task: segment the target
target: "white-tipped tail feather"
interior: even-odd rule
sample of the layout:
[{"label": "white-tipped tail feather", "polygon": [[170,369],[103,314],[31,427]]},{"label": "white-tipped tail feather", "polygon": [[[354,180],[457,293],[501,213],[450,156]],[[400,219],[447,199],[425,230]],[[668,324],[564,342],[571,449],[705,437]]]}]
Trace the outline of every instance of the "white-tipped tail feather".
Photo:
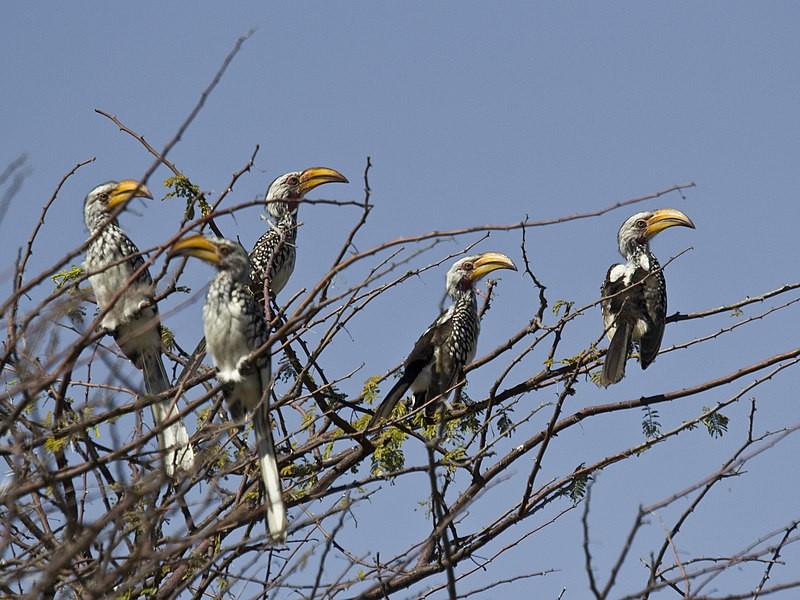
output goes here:
[{"label": "white-tipped tail feather", "polygon": [[[177,413],[173,406],[170,398],[154,402],[151,406],[155,427],[160,429],[157,435],[159,447],[162,452],[163,464],[167,475],[172,479],[178,467],[187,470],[191,469],[194,463],[194,453],[189,441],[188,433],[181,420],[165,426],[163,424]],[[160,354],[158,350],[147,350],[140,353],[140,365],[143,372],[146,391],[151,395],[157,395],[171,388]]]},{"label": "white-tipped tail feather", "polygon": [[260,404],[254,415],[254,428],[260,469],[265,491],[266,515],[271,542],[275,544],[281,544],[286,541],[287,533],[287,523],[286,512],[282,497],[280,478],[271,429],[268,419],[268,411],[264,404]]}]

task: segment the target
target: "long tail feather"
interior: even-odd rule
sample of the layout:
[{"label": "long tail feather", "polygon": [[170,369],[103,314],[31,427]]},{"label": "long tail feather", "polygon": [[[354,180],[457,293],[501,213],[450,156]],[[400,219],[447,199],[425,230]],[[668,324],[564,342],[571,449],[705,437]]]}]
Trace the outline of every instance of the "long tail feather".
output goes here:
[{"label": "long tail feather", "polygon": [[266,514],[271,544],[281,544],[285,542],[287,535],[287,520],[286,511],[282,496],[280,478],[273,439],[268,417],[268,410],[263,402],[256,409],[254,417],[254,425],[260,469],[265,489],[266,503]]},{"label": "long tail feather", "polygon": [[398,402],[403,398],[412,383],[419,373],[419,371],[413,372],[407,368],[399,380],[395,384],[378,407],[368,425],[367,430],[378,424],[380,420],[389,418]]},{"label": "long tail feather", "polygon": [[612,339],[605,357],[601,382],[604,387],[617,383],[622,380],[625,374],[626,363],[630,346],[633,329],[632,323],[628,322],[618,322],[616,330]]},{"label": "long tail feather", "polygon": [[[162,424],[175,414],[169,399],[165,399],[151,405],[155,426],[160,429],[157,438],[162,454],[165,471],[169,477],[173,478],[178,467],[188,470],[194,465],[194,451],[189,442],[189,435],[181,420],[162,428]],[[148,394],[155,395],[162,393],[170,388],[169,380],[158,350],[142,352],[140,356],[140,365],[143,372],[145,388]]]}]

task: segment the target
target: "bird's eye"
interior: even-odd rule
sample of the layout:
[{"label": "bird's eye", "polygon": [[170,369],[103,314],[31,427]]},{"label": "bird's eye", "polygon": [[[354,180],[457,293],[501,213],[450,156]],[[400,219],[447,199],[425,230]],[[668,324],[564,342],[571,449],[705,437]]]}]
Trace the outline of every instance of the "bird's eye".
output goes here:
[{"label": "bird's eye", "polygon": [[107,192],[103,192],[99,194],[99,198],[102,202],[106,203],[107,202],[109,198],[109,194]]},{"label": "bird's eye", "polygon": [[468,272],[473,270],[474,266],[472,262],[467,262],[463,264],[462,268],[463,270]]},{"label": "bird's eye", "polygon": [[295,186],[299,185],[300,182],[299,177],[295,176],[290,176],[287,180],[287,184],[294,187]]},{"label": "bird's eye", "polygon": [[637,228],[642,230],[646,229],[647,225],[647,221],[643,219],[640,219],[636,221],[636,226]]},{"label": "bird's eye", "polygon": [[222,256],[226,256],[231,253],[231,249],[229,247],[225,246],[220,246],[218,251]]}]

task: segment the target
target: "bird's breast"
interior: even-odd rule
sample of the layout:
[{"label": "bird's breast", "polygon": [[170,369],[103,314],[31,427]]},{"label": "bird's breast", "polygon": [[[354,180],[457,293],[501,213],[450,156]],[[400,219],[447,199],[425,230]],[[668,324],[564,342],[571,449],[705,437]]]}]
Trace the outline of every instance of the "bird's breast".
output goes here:
[{"label": "bird's breast", "polygon": [[101,235],[88,247],[84,267],[90,274],[89,278],[99,309],[104,310],[121,291],[125,289],[101,322],[101,326],[110,331],[114,331],[129,322],[138,320],[141,312],[153,302],[153,287],[149,272],[145,269],[137,279],[129,283],[131,277],[144,263],[141,256],[130,256],[138,251],[127,238]]}]

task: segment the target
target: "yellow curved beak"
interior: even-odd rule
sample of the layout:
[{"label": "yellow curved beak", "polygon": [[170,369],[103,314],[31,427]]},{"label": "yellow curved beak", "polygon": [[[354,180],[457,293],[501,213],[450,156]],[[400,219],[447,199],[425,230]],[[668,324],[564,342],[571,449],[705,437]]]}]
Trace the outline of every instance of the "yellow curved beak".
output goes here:
[{"label": "yellow curved beak", "polygon": [[648,240],[661,231],[670,227],[677,226],[684,226],[694,229],[695,225],[690,218],[680,211],[669,208],[665,208],[654,211],[652,215],[647,221],[647,226],[645,231],[645,235]]},{"label": "yellow curved beak", "polygon": [[334,182],[349,183],[347,178],[336,170],[325,167],[313,167],[305,170],[300,174],[300,182],[298,187],[301,196],[321,185]]},{"label": "yellow curved beak", "polygon": [[472,276],[472,280],[475,281],[496,270],[501,269],[508,269],[516,271],[518,269],[510,258],[503,254],[495,252],[488,252],[483,254],[474,262]]},{"label": "yellow curved beak", "polygon": [[128,179],[119,182],[111,191],[107,205],[110,209],[122,203],[123,204],[135,197],[139,197],[153,199],[153,196],[149,189],[141,182],[132,179]]},{"label": "yellow curved beak", "polygon": [[218,266],[221,261],[216,244],[206,237],[200,234],[194,234],[186,237],[178,241],[172,246],[168,252],[168,257],[179,256],[192,256]]}]

